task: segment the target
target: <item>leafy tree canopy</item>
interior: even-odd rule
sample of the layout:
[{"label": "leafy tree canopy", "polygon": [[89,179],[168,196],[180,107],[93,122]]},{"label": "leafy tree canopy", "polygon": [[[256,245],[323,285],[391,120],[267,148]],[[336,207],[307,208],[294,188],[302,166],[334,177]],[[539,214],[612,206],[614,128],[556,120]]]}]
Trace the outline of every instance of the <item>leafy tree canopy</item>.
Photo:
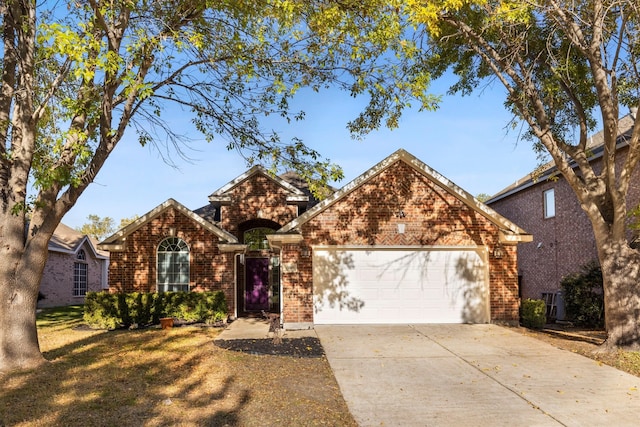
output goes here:
[{"label": "leafy tree canopy", "polygon": [[95,178],[101,167],[128,130],[136,133],[141,144],[172,148],[166,160],[181,152],[187,139],[181,130],[172,126],[171,119],[180,110],[206,139],[241,153],[251,163],[260,163],[272,170],[293,169],[310,182],[310,190],[320,193],[325,182],[342,177],[341,169],[299,140],[281,141],[276,133],[262,125],[262,118],[275,115],[286,121],[301,120],[305,112],[290,109],[291,98],[303,87],[319,90],[332,86],[369,99],[364,111],[348,125],[355,134],[382,126],[397,127],[399,114],[414,99],[422,108],[433,108],[436,99],[425,93],[429,80],[428,70],[411,61],[418,49],[409,39],[402,1],[361,0],[260,0],[249,2],[230,0],[187,0],[165,1],[133,0],[5,0],[0,3],[0,80],[0,239],[2,246],[0,273],[0,323],[10,326],[0,329],[0,370],[38,365],[43,359],[38,346],[35,311],[39,283],[47,255],[47,244],[57,225]]},{"label": "leafy tree canopy", "polygon": [[[239,151],[251,163],[262,163],[273,169],[295,169],[317,185],[342,176],[341,170],[299,140],[281,141],[277,133],[261,126],[261,118],[275,114],[288,121],[304,119],[304,111],[290,111],[290,100],[302,86],[316,90],[337,85],[355,96],[365,94],[371,100],[364,112],[349,124],[354,132],[365,132],[383,125],[395,127],[400,113],[411,97],[417,97],[422,106],[432,108],[434,99],[423,91],[428,83],[427,71],[403,68],[397,59],[411,57],[416,47],[404,41],[406,23],[394,13],[400,2],[340,2],[281,0],[264,0],[255,2],[209,1],[154,2],[122,0],[109,3],[97,0],[44,2],[33,10],[21,10],[21,2],[10,0],[0,18],[0,23],[9,33],[2,65],[11,78],[0,100],[0,109],[4,110],[1,151],[11,161],[22,144],[9,107],[25,77],[29,76],[32,94],[26,111],[38,126],[33,147],[27,147],[31,181],[37,192],[28,200],[19,202],[17,208],[52,203],[64,190],[71,201],[90,183],[106,158],[129,127],[136,132],[140,144],[172,145],[179,154],[186,139],[183,131],[172,127],[167,109],[170,104],[192,118],[192,125],[210,141],[222,140],[227,149]],[[33,69],[22,69],[22,29],[35,32]]]},{"label": "leafy tree canopy", "polygon": [[[633,127],[620,132],[619,123],[621,110],[637,109],[640,99],[640,7],[636,0],[543,1],[527,0],[407,0],[406,5],[421,52],[417,55],[435,79],[452,70],[458,80],[449,88],[451,93],[469,94],[481,85],[501,85],[505,90],[505,106],[514,113],[514,124],[525,123],[524,136],[532,141],[536,150],[552,159],[558,171],[572,189],[580,205],[591,221],[604,280],[606,324],[609,335],[607,346],[640,346],[640,293],[638,289],[640,252],[629,247],[627,239],[627,198],[633,174],[640,158],[640,117],[632,115]],[[594,129],[602,126],[601,161],[593,163],[594,143],[589,136]]]},{"label": "leafy tree canopy", "polygon": [[119,229],[121,229],[132,223],[140,218],[139,215],[136,214],[131,217],[127,218],[121,218],[118,228]]},{"label": "leafy tree canopy", "polygon": [[93,214],[89,214],[87,218],[89,222],[84,224],[80,227],[76,229],[84,234],[89,236],[99,241],[100,241],[107,237],[115,231],[114,226],[114,220],[109,217],[105,217],[101,218],[100,216]]}]

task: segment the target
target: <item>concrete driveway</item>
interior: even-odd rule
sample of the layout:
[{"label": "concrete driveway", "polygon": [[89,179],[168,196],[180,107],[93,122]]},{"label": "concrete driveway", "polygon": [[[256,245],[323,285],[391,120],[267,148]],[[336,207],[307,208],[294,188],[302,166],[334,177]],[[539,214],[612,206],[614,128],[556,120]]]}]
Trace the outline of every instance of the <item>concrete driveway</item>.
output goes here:
[{"label": "concrete driveway", "polygon": [[360,426],[640,426],[640,379],[582,356],[571,353],[496,325],[350,325],[332,326],[316,325],[316,330],[349,408]]}]

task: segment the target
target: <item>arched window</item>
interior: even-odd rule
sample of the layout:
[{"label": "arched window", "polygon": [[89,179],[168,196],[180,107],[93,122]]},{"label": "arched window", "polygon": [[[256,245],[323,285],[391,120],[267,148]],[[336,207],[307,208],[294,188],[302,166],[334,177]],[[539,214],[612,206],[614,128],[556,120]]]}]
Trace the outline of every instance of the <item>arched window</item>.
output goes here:
[{"label": "arched window", "polygon": [[268,249],[269,246],[266,237],[266,235],[275,233],[271,228],[262,227],[258,227],[260,228],[255,228],[245,231],[243,237],[244,243],[248,245],[248,250],[253,250]]},{"label": "arched window", "polygon": [[74,263],[74,274],[73,297],[85,297],[87,290],[87,268],[86,255],[85,251],[81,249],[76,255],[76,259]]},{"label": "arched window", "polygon": [[157,292],[174,291],[189,291],[190,265],[190,261],[189,248],[185,241],[176,237],[169,237],[161,242],[158,247],[157,256]]}]

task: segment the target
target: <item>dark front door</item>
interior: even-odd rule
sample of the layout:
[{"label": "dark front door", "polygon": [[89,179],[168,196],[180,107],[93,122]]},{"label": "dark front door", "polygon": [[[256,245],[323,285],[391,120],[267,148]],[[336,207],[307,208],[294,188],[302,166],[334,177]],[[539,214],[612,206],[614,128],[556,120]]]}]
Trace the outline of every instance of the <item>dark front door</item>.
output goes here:
[{"label": "dark front door", "polygon": [[245,280],[244,307],[245,311],[252,311],[269,310],[269,258],[246,258],[245,263]]}]

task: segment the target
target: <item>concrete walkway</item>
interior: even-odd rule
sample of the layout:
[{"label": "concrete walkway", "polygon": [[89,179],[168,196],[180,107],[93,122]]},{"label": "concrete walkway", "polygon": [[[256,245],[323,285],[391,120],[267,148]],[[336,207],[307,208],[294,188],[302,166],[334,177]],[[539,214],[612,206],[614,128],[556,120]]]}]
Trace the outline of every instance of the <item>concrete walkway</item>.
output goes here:
[{"label": "concrete walkway", "polygon": [[[273,338],[273,332],[269,333],[269,321],[262,318],[238,318],[228,325],[214,340],[252,339]],[[315,330],[310,329],[306,330],[282,330],[280,333],[283,338],[317,337]]]},{"label": "concrete walkway", "polygon": [[319,325],[316,330],[348,406],[360,426],[640,426],[640,378],[631,375],[496,325],[418,325],[326,326]]}]

